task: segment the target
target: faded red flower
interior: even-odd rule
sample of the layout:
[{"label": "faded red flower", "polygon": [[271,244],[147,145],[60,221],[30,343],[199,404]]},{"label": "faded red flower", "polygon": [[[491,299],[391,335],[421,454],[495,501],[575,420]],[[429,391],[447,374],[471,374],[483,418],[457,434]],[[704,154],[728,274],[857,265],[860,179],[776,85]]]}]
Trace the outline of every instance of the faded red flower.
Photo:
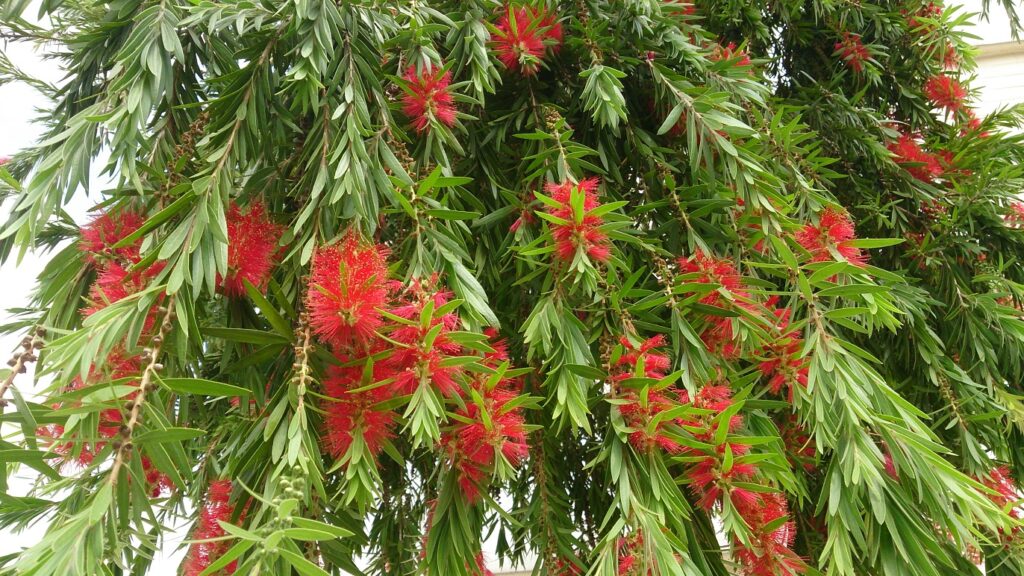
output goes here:
[{"label": "faded red flower", "polygon": [[456,118],[456,109],[450,87],[451,73],[439,67],[418,72],[416,66],[410,66],[403,77],[407,84],[407,88],[402,97],[403,113],[412,121],[414,129],[419,133],[427,131],[433,121],[450,127],[454,125]]},{"label": "faded red flower", "polygon": [[908,134],[901,134],[898,140],[889,144],[888,149],[895,157],[895,161],[916,179],[929,183],[943,174],[944,170],[937,156],[928,153],[923,150],[917,140]]},{"label": "faded red flower", "polygon": [[840,42],[835,43],[834,48],[836,53],[850,69],[857,73],[863,72],[865,62],[871,58],[870,53],[864,45],[859,34],[844,31]]},{"label": "faded red flower", "polygon": [[[433,318],[428,326],[424,327],[418,320],[427,302],[432,302],[435,310],[447,303],[452,295],[449,291],[430,291],[417,280],[404,293],[405,302],[391,311],[395,316],[417,321],[414,325],[401,324],[390,335],[391,339],[400,344],[385,362],[394,380],[391,387],[396,395],[412,394],[422,383],[429,383],[444,396],[453,397],[462,392],[457,377],[462,371],[461,366],[445,365],[445,359],[461,354],[462,347],[450,339],[450,332],[459,325],[459,317],[453,313],[446,314],[439,318]],[[426,340],[428,333],[440,324],[440,330],[429,347]]]},{"label": "faded red flower", "polygon": [[389,295],[387,262],[388,250],[383,246],[366,242],[353,233],[346,236],[340,243],[319,248],[313,256],[309,286],[305,302],[310,313],[310,322],[316,335],[324,342],[343,348],[369,344],[383,323],[380,309],[387,305]]},{"label": "faded red flower", "polygon": [[923,89],[924,93],[934,106],[952,113],[965,107],[967,92],[965,88],[955,79],[946,74],[937,74],[927,80]]},{"label": "faded red flower", "polygon": [[[590,213],[600,205],[596,195],[599,179],[594,177],[584,179],[575,185],[568,181],[558,184],[549,183],[545,189],[552,199],[559,203],[557,207],[547,206],[548,213],[564,221],[564,223],[549,223],[550,229],[555,245],[555,255],[557,259],[569,263],[573,262],[580,249],[589,257],[602,262],[607,261],[611,253],[610,243],[607,236],[600,228],[603,223],[603,218]],[[583,214],[576,214],[571,202],[574,191],[583,197],[582,208]]]},{"label": "faded red flower", "polygon": [[752,65],[751,58],[745,49],[739,49],[734,42],[729,42],[727,45],[715,44],[712,51],[710,58],[715,61],[723,61],[732,62],[735,67],[748,67]]},{"label": "faded red flower", "polygon": [[795,234],[796,241],[806,250],[811,253],[811,262],[823,262],[833,260],[836,253],[850,263],[859,266],[864,266],[867,256],[857,247],[850,244],[856,239],[854,226],[848,214],[832,207],[827,207],[819,216],[819,221],[817,225],[807,224]]},{"label": "faded red flower", "polygon": [[82,228],[79,247],[86,255],[86,259],[91,263],[95,263],[99,260],[114,258],[120,259],[129,264],[138,262],[141,240],[119,248],[112,248],[115,244],[140,228],[145,221],[144,216],[130,209],[113,212],[101,212],[94,216],[89,223]]},{"label": "faded red flower", "polygon": [[547,13],[544,8],[536,8],[528,6],[513,7],[509,5],[504,10],[496,25],[496,29],[492,43],[498,59],[508,70],[528,76],[537,72],[548,49],[556,50],[562,42],[562,29],[554,14]]},{"label": "faded red flower", "polygon": [[267,215],[265,206],[260,200],[250,204],[245,212],[236,204],[232,203],[227,214],[228,248],[228,270],[226,278],[218,278],[219,289],[228,297],[240,297],[246,294],[245,281],[262,290],[265,288],[277,259],[279,241],[284,229],[272,221]]},{"label": "faded red flower", "polygon": [[[202,540],[211,540],[223,537],[227,534],[218,522],[230,522],[234,511],[233,507],[229,502],[232,489],[230,480],[223,479],[211,482],[207,494],[207,498],[200,511],[192,538],[199,541],[192,544],[182,566],[182,576],[197,576],[224,554],[231,545],[230,541],[225,540],[202,542]],[[220,575],[233,574],[237,567],[237,560],[229,564],[216,574]]]},{"label": "faded red flower", "polygon": [[[330,366],[328,376],[323,382],[325,395],[329,398],[321,405],[325,412],[322,438],[325,451],[336,459],[345,456],[356,437],[364,444],[369,455],[375,458],[381,451],[388,440],[394,436],[393,430],[397,416],[393,411],[376,409],[376,405],[390,398],[392,392],[385,386],[378,386],[365,390],[358,390],[375,382],[363,382],[363,365]],[[382,380],[387,376],[378,369],[374,369],[373,381]],[[338,360],[343,364],[348,364],[351,358],[339,355]]]}]

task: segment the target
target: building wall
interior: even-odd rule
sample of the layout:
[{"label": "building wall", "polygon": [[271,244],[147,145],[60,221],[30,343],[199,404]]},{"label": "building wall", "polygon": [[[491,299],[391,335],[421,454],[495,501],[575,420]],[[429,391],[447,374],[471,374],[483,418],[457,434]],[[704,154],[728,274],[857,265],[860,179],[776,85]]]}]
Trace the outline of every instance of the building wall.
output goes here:
[{"label": "building wall", "polygon": [[1018,42],[1006,41],[979,45],[976,60],[978,66],[977,75],[973,83],[978,95],[977,108],[980,113],[988,113],[1002,107],[1024,102],[1024,44]]}]

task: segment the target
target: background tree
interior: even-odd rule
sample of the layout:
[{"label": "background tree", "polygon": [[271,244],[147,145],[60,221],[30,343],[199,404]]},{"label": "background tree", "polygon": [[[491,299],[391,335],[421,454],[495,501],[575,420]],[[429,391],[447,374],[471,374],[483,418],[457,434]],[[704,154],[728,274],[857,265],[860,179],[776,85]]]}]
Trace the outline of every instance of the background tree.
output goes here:
[{"label": "background tree", "polygon": [[[43,92],[47,138],[0,168],[8,217],[0,232],[3,258],[49,252],[34,298],[6,331],[28,334],[5,378],[4,478],[22,466],[40,474],[30,495],[0,497],[0,527],[46,523],[45,537],[2,563],[12,575],[145,574],[168,532],[190,525],[183,575],[354,573],[451,575],[484,573],[481,540],[491,538],[503,558],[535,561],[537,574],[647,575],[800,574],[932,576],[973,573],[982,558],[990,574],[1021,575],[1024,565],[1016,478],[1024,471],[1024,206],[1016,201],[1024,176],[1020,108],[978,118],[970,108],[971,55],[960,9],[935,3],[700,0],[429,2],[43,1],[44,27],[24,20],[27,0],[5,0],[1,27],[7,41],[45,42],[68,76],[54,88],[1,61],[2,79],[34,82]],[[72,196],[86,193],[99,156],[112,186],[92,193],[97,209],[81,229],[63,209]],[[36,361],[48,384],[32,390],[17,374]]]}]

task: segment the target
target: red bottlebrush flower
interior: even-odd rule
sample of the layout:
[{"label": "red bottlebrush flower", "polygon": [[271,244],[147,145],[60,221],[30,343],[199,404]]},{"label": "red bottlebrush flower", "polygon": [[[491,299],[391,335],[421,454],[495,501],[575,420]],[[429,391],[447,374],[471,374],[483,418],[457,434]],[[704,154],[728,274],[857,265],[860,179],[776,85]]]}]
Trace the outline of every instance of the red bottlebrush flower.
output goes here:
[{"label": "red bottlebrush flower", "polygon": [[749,298],[749,293],[743,290],[742,278],[734,264],[728,260],[705,254],[701,250],[697,250],[691,258],[681,258],[677,260],[681,274],[697,274],[696,278],[685,280],[689,282],[717,285],[718,289],[710,291],[700,299],[700,303],[713,306],[722,307],[727,307],[726,299],[721,292],[724,291],[736,298],[744,299]]},{"label": "red bottlebrush flower", "polygon": [[[329,368],[328,376],[324,381],[324,390],[329,399],[324,401],[323,442],[325,451],[337,460],[346,455],[355,437],[359,437],[372,457],[378,456],[385,444],[392,437],[396,416],[395,412],[375,409],[375,405],[390,398],[390,391],[383,385],[363,391],[356,391],[368,383],[362,382],[363,366],[333,366]],[[350,358],[342,356],[338,360],[346,364]],[[382,374],[376,373],[373,379],[383,379]]]},{"label": "red bottlebrush flower", "polygon": [[752,63],[750,56],[744,49],[738,49],[734,42],[729,42],[727,45],[715,44],[710,57],[713,61],[723,61],[732,62],[735,67],[750,67]]},{"label": "red bottlebrush flower", "polygon": [[[761,355],[764,359],[759,365],[759,369],[763,376],[769,379],[769,389],[774,394],[778,394],[784,386],[789,389],[788,397],[792,400],[794,383],[806,387],[808,379],[808,368],[806,359],[800,356],[803,349],[803,340],[796,331],[788,329],[790,309],[786,308],[776,308],[772,311],[776,319],[776,325],[779,335],[778,339],[765,345],[761,351]],[[768,300],[767,306],[775,306],[778,300],[777,296]]]},{"label": "red bottlebrush flower", "polygon": [[751,505],[747,506],[744,501],[734,501],[738,511],[751,529],[751,535],[748,544],[734,541],[734,557],[741,566],[741,573],[745,576],[787,576],[800,574],[806,571],[806,565],[800,557],[790,550],[796,534],[795,524],[791,521],[786,521],[771,530],[768,526],[781,518],[788,516],[788,504],[781,493],[772,492],[757,494]]},{"label": "red bottlebrush flower", "polygon": [[866,261],[866,255],[858,248],[850,244],[855,238],[855,228],[848,214],[832,207],[828,207],[820,214],[818,226],[808,224],[795,234],[795,238],[799,244],[811,254],[813,262],[833,261],[833,251],[850,263],[862,267]]},{"label": "red bottlebrush flower", "polygon": [[965,107],[967,92],[957,80],[945,74],[938,74],[928,79],[923,87],[924,93],[934,106],[952,113]]},{"label": "red bottlebrush flower", "polygon": [[375,337],[375,331],[383,324],[380,309],[387,305],[389,293],[387,278],[388,274],[386,258],[389,252],[384,246],[366,243],[353,234],[349,234],[339,244],[319,248],[313,256],[310,280],[306,301],[310,314],[310,322],[316,335],[326,343],[345,348],[368,343]]},{"label": "red bottlebrush flower", "polygon": [[1024,497],[1015,481],[1012,477],[1008,466],[1001,466],[991,470],[987,475],[977,479],[988,488],[996,492],[996,494],[988,494],[989,499],[1000,508],[1005,508],[1011,504],[1010,515],[1016,519],[1024,519],[1024,513],[1019,505]]},{"label": "red bottlebrush flower", "polygon": [[418,73],[415,66],[410,66],[403,77],[408,84],[407,91],[402,95],[403,111],[406,116],[411,119],[415,130],[419,133],[426,132],[429,128],[432,120],[450,127],[454,125],[456,118],[456,109],[451,91],[449,87],[451,80],[451,73],[438,67]]},{"label": "red bottlebrush flower", "polygon": [[0,167],[1,167],[9,163],[11,159],[10,157],[2,156],[4,157],[0,157]]},{"label": "red bottlebrush flower", "polygon": [[922,7],[912,16],[908,17],[907,22],[909,28],[924,35],[930,34],[936,27],[932,24],[918,19],[936,20],[941,17],[943,9],[941,5],[934,2],[930,2]]},{"label": "red bottlebrush flower", "polygon": [[[401,344],[384,363],[394,379],[391,389],[397,395],[412,394],[423,382],[428,382],[444,396],[453,397],[462,392],[457,376],[463,372],[461,367],[443,365],[446,358],[460,354],[462,350],[461,346],[451,340],[449,334],[459,323],[459,317],[451,312],[440,318],[434,318],[426,328],[418,323],[414,325],[401,325],[390,334],[391,339]],[[416,280],[406,293],[407,302],[390,312],[405,319],[417,320],[428,301],[432,300],[435,310],[447,303],[451,296],[451,292],[441,291],[429,292]],[[428,333],[439,324],[441,328],[429,349],[425,348],[425,340]]]},{"label": "red bottlebrush flower", "polygon": [[[148,285],[149,280],[158,274],[165,267],[165,262],[158,261],[148,268],[133,272],[115,262],[111,262],[101,269],[95,281],[91,287],[88,299],[88,304],[82,311],[83,315],[90,316],[109,306],[144,290]],[[143,333],[150,334],[157,323],[157,307],[153,306],[148,312],[143,325]]]},{"label": "red bottlebrush flower", "polygon": [[790,414],[779,426],[780,435],[786,448],[788,459],[792,465],[802,464],[805,470],[809,472],[815,469],[816,448],[813,439],[799,423],[795,414]]},{"label": "red bottlebrush flower", "polygon": [[114,212],[102,212],[94,216],[90,222],[82,228],[79,247],[86,255],[86,259],[91,263],[96,263],[97,259],[116,258],[135,264],[139,259],[140,240],[129,245],[119,248],[112,248],[115,244],[140,228],[145,221],[145,217],[129,209]]},{"label": "red bottlebrush flower", "polygon": [[169,476],[159,471],[148,457],[143,456],[141,460],[142,465],[147,487],[149,488],[151,497],[158,497],[173,490],[174,485]]},{"label": "red bottlebrush flower", "polygon": [[1016,201],[1009,204],[1009,210],[1004,217],[1007,224],[1012,227],[1019,228],[1024,227],[1024,203]]},{"label": "red bottlebrush flower", "polygon": [[513,466],[517,466],[525,460],[529,452],[526,437],[525,421],[520,408],[506,406],[518,395],[513,391],[500,385],[493,388],[481,391],[482,406],[474,402],[468,402],[465,408],[456,412],[458,419],[454,427],[443,435],[441,441],[449,456],[453,470],[458,474],[460,486],[468,501],[476,502],[480,495],[480,486],[488,475],[492,474],[499,456]]},{"label": "red bottlebrush flower", "polygon": [[[702,388],[691,401],[689,394],[685,390],[680,393],[681,403],[713,412],[690,420],[677,420],[678,424],[690,430],[697,439],[714,446],[709,452],[686,448],[685,450],[701,457],[687,470],[686,475],[691,489],[698,498],[698,506],[710,511],[724,494],[733,492],[732,481],[749,481],[758,469],[754,464],[734,463],[729,470],[725,471],[724,462],[727,449],[735,458],[749,453],[749,446],[727,439],[723,442],[718,442],[717,432],[721,424],[716,421],[716,416],[733,404],[731,389],[724,385],[707,385]],[[732,416],[725,425],[730,433],[742,426],[743,418],[738,414]],[[741,492],[737,497],[744,497]]]},{"label": "red bottlebrush flower", "polygon": [[952,70],[959,68],[961,58],[959,53],[955,47],[951,43],[947,43],[939,53],[943,64],[944,68]]},{"label": "red bottlebrush flower", "polygon": [[[200,511],[192,538],[196,540],[209,540],[222,537],[227,534],[218,522],[230,522],[234,509],[229,502],[232,487],[230,480],[214,480],[209,487],[206,501]],[[191,545],[182,567],[182,576],[197,576],[227,551],[232,542],[230,541],[197,542]],[[233,574],[237,567],[237,562],[232,562],[217,574]]]},{"label": "red bottlebrush flower", "polygon": [[229,297],[243,297],[246,292],[244,280],[258,288],[264,289],[275,264],[278,251],[278,243],[283,231],[282,227],[271,221],[262,202],[257,201],[249,205],[248,210],[243,213],[241,208],[233,202],[227,214],[228,246],[228,272],[226,277],[218,279],[220,290]]},{"label": "red bottlebrush flower", "polygon": [[888,150],[894,154],[896,162],[915,178],[921,181],[930,183],[936,178],[942,175],[944,171],[938,157],[924,151],[916,140],[908,134],[901,134],[898,140],[888,145]]},{"label": "red bottlebrush flower", "polygon": [[[548,183],[546,190],[553,200],[559,203],[558,207],[548,207],[546,212],[566,222],[562,224],[550,223],[550,229],[555,245],[555,255],[558,260],[569,263],[573,262],[579,250],[583,250],[589,258],[602,262],[607,261],[611,253],[610,243],[606,234],[599,229],[603,222],[601,217],[589,213],[601,205],[596,196],[596,192],[599,180],[595,177],[585,179],[574,185],[568,181],[558,184]],[[576,215],[570,201],[574,190],[583,195],[583,215]]]},{"label": "red bottlebrush flower", "polygon": [[847,66],[857,73],[863,72],[864,68],[864,63],[870,59],[871,55],[863,43],[859,34],[844,31],[840,42],[835,43],[834,48],[836,53],[844,62]]},{"label": "red bottlebrush flower", "polygon": [[480,576],[494,576],[493,572],[486,568],[483,552],[478,552],[475,558],[477,574]]},{"label": "red bottlebrush flower", "polygon": [[515,8],[510,5],[505,10],[496,25],[496,31],[493,37],[493,46],[498,58],[508,70],[528,76],[535,74],[539,68],[548,46],[557,51],[563,39],[562,27],[553,14],[549,14],[542,8],[537,9],[527,6]]}]

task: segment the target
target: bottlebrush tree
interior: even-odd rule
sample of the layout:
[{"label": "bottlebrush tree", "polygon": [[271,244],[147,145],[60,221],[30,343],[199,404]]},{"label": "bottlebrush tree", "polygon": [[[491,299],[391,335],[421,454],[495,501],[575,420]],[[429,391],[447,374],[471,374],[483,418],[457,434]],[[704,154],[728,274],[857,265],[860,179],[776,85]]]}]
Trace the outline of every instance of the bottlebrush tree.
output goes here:
[{"label": "bottlebrush tree", "polygon": [[[0,524],[7,531],[41,524],[46,532],[24,551],[0,559],[7,574],[147,574],[173,534],[186,535],[180,574],[482,574],[495,557],[553,576],[852,575],[921,576],[1024,572],[1019,487],[1024,465],[1024,205],[1016,199],[1024,183],[1023,108],[976,115],[969,86],[974,66],[962,9],[930,2],[553,1],[288,2],[43,0],[40,19],[26,19],[26,0],[3,1],[4,41],[43,44],[67,75],[54,87],[1,60],[2,81],[27,81],[39,89],[45,138],[0,168],[6,220],[0,232],[0,256],[11,262],[31,251],[48,258],[32,298],[4,330],[25,337],[5,377]],[[93,209],[84,219],[67,213],[69,201],[87,194]],[[8,486],[14,473],[36,477],[28,493]]]}]

